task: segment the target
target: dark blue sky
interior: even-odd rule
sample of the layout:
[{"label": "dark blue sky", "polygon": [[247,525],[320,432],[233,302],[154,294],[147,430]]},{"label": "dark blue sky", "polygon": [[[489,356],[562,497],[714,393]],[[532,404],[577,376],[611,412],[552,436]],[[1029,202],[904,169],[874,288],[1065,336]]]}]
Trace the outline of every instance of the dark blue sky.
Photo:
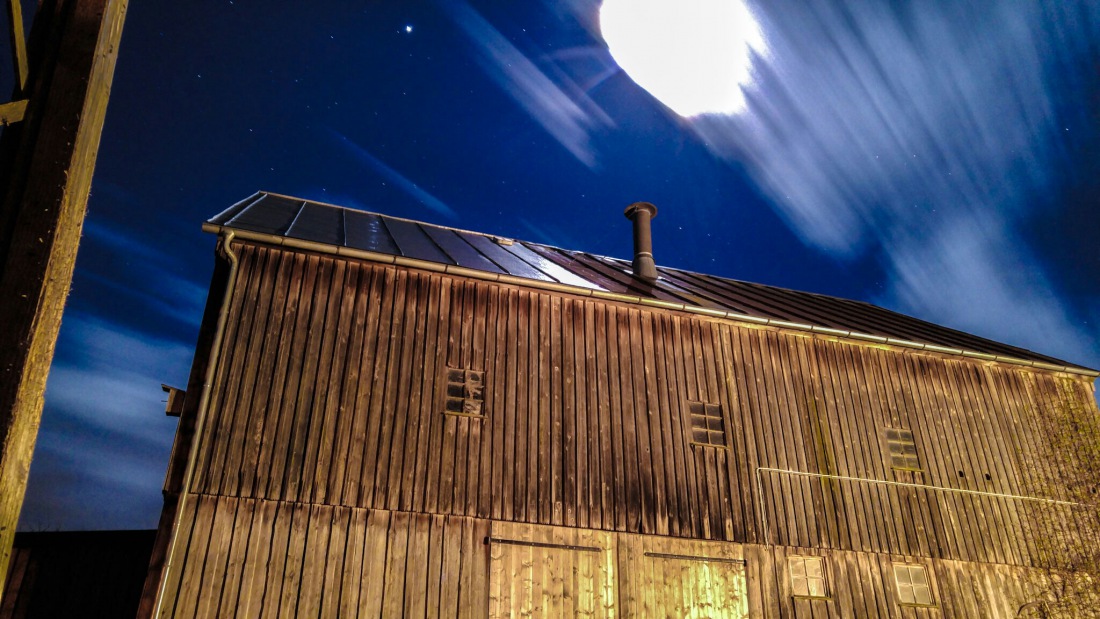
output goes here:
[{"label": "dark blue sky", "polygon": [[[804,3],[794,0],[755,3],[768,46],[755,57],[756,80],[746,88],[747,110],[736,115],[680,119],[617,69],[598,31],[598,2],[418,2],[312,3],[225,1],[215,2],[135,2],[129,8],[75,279],[56,353],[22,526],[35,529],[154,527],[175,420],[164,417],[160,382],[184,387],[213,261],[214,238],[199,231],[203,220],[259,189],[624,258],[631,254],[624,206],[640,199],[659,205],[653,240],[658,264],[859,299],[1092,367],[1100,367],[1100,203],[1100,4],[1085,2]],[[676,38],[655,36],[654,45],[676,45]]]}]

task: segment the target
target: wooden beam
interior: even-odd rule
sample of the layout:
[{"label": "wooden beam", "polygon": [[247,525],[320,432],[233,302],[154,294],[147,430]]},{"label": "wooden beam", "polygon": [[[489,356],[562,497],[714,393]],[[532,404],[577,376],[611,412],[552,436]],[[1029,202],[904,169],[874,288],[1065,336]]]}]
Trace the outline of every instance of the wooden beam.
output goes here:
[{"label": "wooden beam", "polygon": [[28,75],[28,64],[26,42],[24,32],[22,10],[20,0],[9,0],[10,33],[11,37],[11,50],[15,73],[17,80],[19,92],[22,93],[26,87]]},{"label": "wooden beam", "polygon": [[28,101],[24,99],[7,103],[0,105],[0,126],[7,126],[22,121],[25,115]]},{"label": "wooden beam", "polygon": [[185,399],[186,395],[186,391],[165,384],[161,384],[162,391],[168,394],[166,402],[165,412],[167,416],[176,417],[180,417]]},{"label": "wooden beam", "polygon": [[23,499],[41,415],[45,385],[71,281],[126,9],[127,0],[56,0],[40,6],[32,36],[33,74],[28,85],[30,102],[24,122],[16,127],[19,131],[17,150],[5,175],[0,210],[0,340],[0,582],[4,582]]}]

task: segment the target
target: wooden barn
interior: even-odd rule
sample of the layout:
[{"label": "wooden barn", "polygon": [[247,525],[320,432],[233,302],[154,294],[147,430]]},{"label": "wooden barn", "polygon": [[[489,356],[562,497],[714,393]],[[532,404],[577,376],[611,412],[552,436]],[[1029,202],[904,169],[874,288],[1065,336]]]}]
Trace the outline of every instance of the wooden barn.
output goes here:
[{"label": "wooden barn", "polygon": [[869,304],[654,266],[649,245],[650,204],[631,205],[636,254],[631,262],[259,192],[213,218],[203,228],[219,236],[216,268],[188,386],[170,395],[170,411],[181,419],[165,486],[165,507],[139,616],[176,617],[1014,617],[1062,543],[1096,532],[1095,516],[1058,483],[1075,464],[1057,449],[1048,421],[1063,415],[1095,424],[1094,370],[917,320]]}]

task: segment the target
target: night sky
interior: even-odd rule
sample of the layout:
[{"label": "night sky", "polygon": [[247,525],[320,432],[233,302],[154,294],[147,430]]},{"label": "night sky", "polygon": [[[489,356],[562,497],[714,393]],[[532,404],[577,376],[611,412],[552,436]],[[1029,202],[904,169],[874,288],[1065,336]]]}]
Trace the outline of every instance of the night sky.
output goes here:
[{"label": "night sky", "polygon": [[[742,112],[681,118],[619,69],[600,33],[597,1],[493,2],[484,1],[309,3],[242,0],[175,2],[149,0],[129,8],[72,291],[59,337],[21,528],[31,530],[153,528],[161,507],[160,490],[177,420],[164,416],[161,382],[184,388],[214,259],[215,238],[200,231],[201,222],[259,189],[627,259],[632,252],[624,206],[640,199],[657,204],[653,250],[658,264],[865,301],[1091,367],[1100,367],[1100,3],[1060,1],[914,2],[763,1],[753,4],[765,42],[755,47]],[[647,32],[659,62],[694,37],[695,27],[669,29],[658,19]],[[730,68],[726,59],[714,58],[681,69],[704,83]]]}]

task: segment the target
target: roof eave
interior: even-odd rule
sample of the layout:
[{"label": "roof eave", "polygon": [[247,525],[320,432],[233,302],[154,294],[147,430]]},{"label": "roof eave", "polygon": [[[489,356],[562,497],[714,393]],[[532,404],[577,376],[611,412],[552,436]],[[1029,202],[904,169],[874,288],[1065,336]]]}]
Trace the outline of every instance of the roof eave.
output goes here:
[{"label": "roof eave", "polygon": [[658,307],[751,324],[812,333],[926,351],[1086,376],[1093,378],[1100,377],[1100,371],[1077,365],[1060,365],[1002,355],[997,355],[840,329],[829,328],[714,309],[586,288],[572,285],[525,278],[512,275],[487,272],[454,265],[445,264],[276,235],[256,232],[207,222],[202,225],[202,231],[219,235],[230,229],[238,240],[246,240],[386,264],[392,264],[483,280],[520,285],[540,289],[652,307]]}]

